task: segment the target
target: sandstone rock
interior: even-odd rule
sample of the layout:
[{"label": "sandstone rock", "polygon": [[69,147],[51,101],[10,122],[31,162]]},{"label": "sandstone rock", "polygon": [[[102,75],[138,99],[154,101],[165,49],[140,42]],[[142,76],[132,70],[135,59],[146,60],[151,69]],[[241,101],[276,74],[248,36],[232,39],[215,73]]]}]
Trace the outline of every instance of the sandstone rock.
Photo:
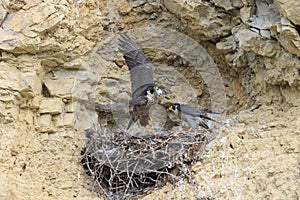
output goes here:
[{"label": "sandstone rock", "polygon": [[287,102],[294,106],[300,106],[299,90],[295,88],[287,88],[285,89],[281,89],[281,91],[283,95]]},{"label": "sandstone rock", "polygon": [[40,96],[36,96],[32,98],[29,104],[29,108],[35,109],[39,108],[40,104],[41,100],[42,102],[42,97]]},{"label": "sandstone rock", "polygon": [[48,38],[44,40],[42,40],[39,44],[39,52],[50,51],[59,51],[63,48],[61,48],[61,44],[60,44],[53,38]]},{"label": "sandstone rock", "polygon": [[167,118],[167,113],[166,109],[162,106],[158,104],[151,106],[149,110],[149,117],[150,121],[149,123],[151,127],[152,130],[159,131],[164,129]]},{"label": "sandstone rock", "polygon": [[[205,192],[200,194],[204,196],[213,194],[221,188],[225,191],[218,194],[218,198],[225,199],[229,197],[238,195],[242,198],[256,198],[263,199],[268,195],[271,199],[279,197],[282,198],[287,195],[292,199],[297,198],[296,187],[292,187],[287,179],[293,180],[294,184],[298,184],[298,181],[292,177],[298,176],[293,171],[297,166],[297,153],[300,145],[296,145],[297,139],[289,140],[290,136],[295,134],[291,132],[289,136],[285,135],[282,130],[288,130],[289,128],[278,130],[278,127],[270,128],[266,131],[252,131],[244,127],[227,127],[234,130],[234,134],[229,131],[224,131],[222,135],[211,146],[214,150],[210,149],[204,163],[202,162],[193,167],[193,170],[196,171],[196,178],[199,182],[199,187],[203,187]],[[266,121],[259,121],[255,124],[264,124],[268,121],[275,121],[277,117],[270,119],[266,116],[270,115],[270,112],[265,113],[261,109],[247,119],[251,122],[253,118],[263,119],[261,117],[265,116]],[[279,181],[282,173],[286,174],[283,181]],[[238,194],[237,188],[241,188],[244,192]],[[274,158],[277,158],[281,161],[274,163]],[[278,180],[275,187],[273,184],[274,180]],[[287,193],[282,195],[282,189]],[[248,188],[247,193],[243,188]],[[269,176],[265,178],[268,172]],[[236,188],[236,191],[231,189]],[[287,151],[290,155],[285,153]],[[246,179],[248,181],[242,181]]]},{"label": "sandstone rock", "polygon": [[281,18],[281,16],[275,3],[268,4],[262,1],[256,1],[256,11],[252,18],[251,22],[249,24],[253,27],[255,27],[261,30],[268,29],[270,29],[275,23],[279,23]]},{"label": "sandstone rock", "polygon": [[38,95],[41,94],[42,88],[41,80],[40,79],[36,74],[31,72],[26,72],[28,73],[22,73],[21,76],[21,82],[20,91],[23,96],[28,97],[33,97]]},{"label": "sandstone rock", "polygon": [[64,123],[63,120],[63,116],[62,115],[64,114],[59,114],[61,115],[53,116],[52,118],[54,125],[54,126],[59,127],[63,127]]},{"label": "sandstone rock", "polygon": [[38,6],[41,2],[38,0],[32,0],[28,1],[25,1],[26,4],[21,8],[24,10],[29,10],[30,8]]},{"label": "sandstone rock", "polygon": [[1,102],[0,103],[0,118],[2,118],[6,116],[5,104]]},{"label": "sandstone rock", "polygon": [[41,115],[40,116],[39,121],[39,125],[42,126],[50,126],[52,123],[52,115],[50,114],[43,114]]},{"label": "sandstone rock", "polygon": [[117,7],[119,11],[122,15],[126,15],[127,14],[131,11],[131,7],[129,3],[131,2],[128,3],[127,0],[123,0],[121,1],[119,0],[117,4]]},{"label": "sandstone rock", "polygon": [[216,44],[217,49],[224,51],[226,53],[234,51],[236,49],[236,45],[235,38],[236,37],[230,36],[226,38],[225,38]]},{"label": "sandstone rock", "polygon": [[35,37],[39,36],[39,33],[41,33],[50,29],[57,25],[63,18],[64,14],[60,13],[56,10],[55,6],[50,4],[49,4],[42,3],[37,6],[33,7],[26,11],[22,10],[19,11],[8,15],[7,18],[3,24],[3,29],[8,30],[19,33],[21,32],[22,33],[26,36],[31,37]]},{"label": "sandstone rock", "polygon": [[26,3],[25,1],[14,1],[6,0],[4,1],[6,6],[6,8],[9,10],[14,10],[12,11],[20,10],[24,5],[25,7]]},{"label": "sandstone rock", "polygon": [[[251,16],[250,8],[245,8],[241,9],[241,18],[245,24],[249,24],[252,28],[249,29],[250,31],[240,30],[237,36],[241,44],[242,37],[246,37],[245,40],[245,45],[243,48],[247,45],[255,52],[261,55],[271,56],[274,55],[274,49],[272,49],[272,44],[273,42],[265,44],[259,44],[260,48],[255,47],[260,43],[264,41],[250,42],[250,36],[253,40],[255,37],[262,38],[260,37],[271,39],[271,35],[279,40],[281,44],[285,48],[290,52],[299,56],[300,54],[299,48],[300,46],[300,37],[294,26],[286,19],[282,18],[275,3],[268,4],[260,1],[256,1],[256,6],[257,10],[255,14]],[[256,35],[256,37],[254,33],[258,34]],[[249,33],[252,31],[253,33]]]},{"label": "sandstone rock", "polygon": [[40,56],[41,60],[41,65],[51,68],[56,67],[63,64],[64,62],[64,57],[63,55],[59,55],[59,52],[58,54],[49,56],[49,55],[45,58],[44,56]]},{"label": "sandstone rock", "polygon": [[[263,78],[266,82],[271,84],[274,85],[283,85],[287,84],[291,87],[295,87],[295,89],[298,87],[299,83],[299,79],[298,70],[297,66],[298,66],[300,62],[297,56],[287,52],[282,52],[272,60],[266,59],[264,63],[266,69],[263,73],[264,73]],[[284,88],[287,89],[293,89],[291,88]]]},{"label": "sandstone rock", "polygon": [[78,130],[83,131],[91,128],[92,127],[98,127],[98,118],[97,114],[89,109],[85,109],[79,104],[78,103],[75,107],[75,114],[76,118],[75,121],[75,125],[74,127]]},{"label": "sandstone rock", "polygon": [[75,114],[73,113],[65,113],[63,117],[63,122],[64,126],[74,127],[72,126],[74,126],[75,118]]},{"label": "sandstone rock", "polygon": [[8,13],[7,11],[1,3],[0,6],[0,24],[2,24],[4,20]]},{"label": "sandstone rock", "polygon": [[74,112],[74,103],[72,102],[67,104],[66,104],[65,108],[65,112],[67,113],[71,113]]},{"label": "sandstone rock", "polygon": [[242,22],[246,24],[250,22],[248,21],[250,21],[253,14],[251,12],[251,7],[242,7],[240,10],[240,18],[242,21]]},{"label": "sandstone rock", "polygon": [[81,58],[77,58],[68,62],[65,62],[63,66],[64,68],[71,69],[78,69],[82,66],[83,60]]},{"label": "sandstone rock", "polygon": [[21,98],[21,96],[20,96],[18,91],[15,91],[7,89],[0,89],[0,101],[5,102],[7,104],[11,104],[9,103],[16,104]]},{"label": "sandstone rock", "polygon": [[[55,80],[69,78],[67,79],[72,79],[76,80],[78,78],[78,74],[80,70],[76,70],[64,69],[65,68],[62,69],[53,71],[52,70],[53,74],[52,76],[46,76],[45,79],[50,79],[48,78]],[[86,77],[87,79],[90,77]]]},{"label": "sandstone rock", "polygon": [[74,86],[74,81],[76,81],[72,78],[66,78],[54,79],[46,78],[44,81],[45,85],[50,93],[51,96],[67,97],[71,97],[72,93],[72,89]]},{"label": "sandstone rock", "polygon": [[289,22],[289,21],[282,19],[281,21],[282,23],[277,25],[277,32],[276,36],[280,43],[285,49],[294,54],[298,56],[300,56],[300,36],[298,32]]},{"label": "sandstone rock", "polygon": [[300,1],[296,0],[274,0],[276,4],[282,15],[286,17],[286,18],[290,20],[295,24],[300,25],[300,18],[299,14],[300,6]]},{"label": "sandstone rock", "polygon": [[8,66],[10,65],[3,62],[0,62],[0,79],[1,81],[0,88],[5,89],[13,90],[15,91],[19,91],[20,89],[20,84],[21,74],[19,70],[12,66]]},{"label": "sandstone rock", "polygon": [[107,11],[107,13],[104,18],[103,20],[103,24],[104,30],[106,30],[110,31],[114,29],[116,25],[117,21],[118,23],[119,17],[118,12],[116,10],[109,8]]},{"label": "sandstone rock", "polygon": [[11,199],[16,198],[13,193],[14,192],[10,192],[8,187],[6,186],[5,181],[6,180],[8,179],[8,174],[4,173],[1,173],[0,178],[0,198],[3,199],[7,199],[9,197],[13,198]]},{"label": "sandstone rock", "polygon": [[53,121],[55,126],[60,127],[70,127],[74,126],[75,116],[75,114],[73,113],[66,113],[56,116],[53,117]]},{"label": "sandstone rock", "polygon": [[275,41],[263,39],[256,33],[250,30],[246,29],[241,29],[243,30],[239,30],[236,34],[237,39],[239,40],[239,47],[246,51],[252,51],[259,55],[265,56],[272,57],[276,54],[276,50],[279,49],[279,48]]},{"label": "sandstone rock", "polygon": [[32,38],[24,36],[23,34],[14,32],[10,30],[6,30],[0,29],[0,36],[1,34],[0,43],[0,49],[4,50],[5,51],[16,53],[37,53],[38,51],[38,46],[40,42],[40,38],[36,37],[37,38]]},{"label": "sandstone rock", "polygon": [[[0,49],[11,52],[16,53],[37,53],[39,50],[39,46],[42,40],[38,37],[40,33],[42,33],[54,27],[63,19],[64,15],[60,13],[55,9],[54,5],[43,3],[36,6],[32,7],[27,10],[21,10],[17,12],[8,15],[2,26],[4,28],[0,30],[1,39],[0,37]],[[45,44],[42,45],[42,50],[45,50]]]},{"label": "sandstone rock", "polygon": [[64,105],[61,99],[59,98],[43,98],[40,104],[40,113],[45,113],[56,114],[60,114],[63,110],[63,105]]},{"label": "sandstone rock", "polygon": [[235,8],[239,8],[243,7],[243,1],[241,0],[213,0],[214,3],[218,6],[222,7],[226,10],[231,10]]},{"label": "sandstone rock", "polygon": [[231,19],[230,21],[230,16],[223,12],[219,12],[216,8],[208,4],[203,1],[199,2],[193,1],[171,0],[164,0],[163,4],[170,12],[176,14],[180,19],[182,23],[186,28],[188,33],[202,40],[212,40],[215,38],[221,37],[230,34],[233,25]]},{"label": "sandstone rock", "polygon": [[[203,161],[193,166],[193,185],[183,181],[155,190],[143,199],[236,199],[299,199],[299,134],[300,130],[299,105],[299,89],[300,85],[297,30],[294,24],[299,17],[296,13],[297,4],[295,0],[278,5],[285,0],[275,0],[285,20],[279,14],[271,0],[212,0],[208,1],[190,0],[165,0],[133,1],[138,7],[130,10],[126,1],[115,0],[108,2],[93,0],[75,1],[53,1],[57,13],[64,13],[67,17],[59,22],[59,29],[55,29],[56,25],[52,21],[48,23],[44,16],[57,18],[43,8],[42,0],[4,0],[5,10],[0,9],[0,21],[8,13],[17,19],[9,18],[10,29],[0,29],[0,83],[0,199],[57,199],[70,199],[75,198],[85,200],[98,199],[95,194],[85,188],[88,180],[77,160],[84,144],[84,130],[91,128],[99,129],[98,116],[86,105],[74,106],[70,99],[63,99],[67,104],[65,108],[61,98],[73,96],[64,86],[68,78],[81,81],[73,89],[81,99],[93,101],[112,100],[103,95],[111,92],[120,94],[119,99],[130,98],[130,78],[124,75],[128,70],[121,58],[116,56],[117,48],[109,43],[103,43],[104,50],[95,52],[85,59],[85,55],[102,39],[103,27],[108,31],[105,37],[113,32],[150,26],[166,27],[193,36],[194,44],[200,42],[214,58],[223,77],[229,81],[227,97],[234,98],[234,111],[250,106],[242,99],[248,99],[258,104],[271,104],[269,108],[262,106],[258,109],[239,113],[236,118],[226,117],[231,123],[223,129],[221,135],[206,148],[207,152],[203,152]],[[196,47],[181,38],[173,38],[171,33],[166,34],[158,33],[152,37],[162,39],[154,42],[142,34],[133,34],[138,38],[144,39],[146,54],[152,61],[176,65],[172,68],[180,71],[185,77],[178,76],[169,72],[169,67],[161,66],[155,73],[157,82],[174,91],[172,99],[198,104],[191,97],[207,101],[212,99],[211,94],[197,98],[199,94],[205,94],[201,88],[190,88],[190,83],[199,84],[199,77],[187,63],[203,63],[208,66],[203,72],[211,67],[207,57],[196,61]],[[30,80],[31,75],[36,79],[50,80],[47,85],[52,91],[56,103],[43,102],[47,99],[39,95],[35,80]],[[185,57],[189,54],[192,59],[176,59],[176,56],[164,54],[156,50],[160,43],[173,54]],[[250,6],[254,1],[258,9],[255,13]],[[137,134],[144,130],[133,124]],[[104,25],[102,18],[108,9],[109,11]],[[38,109],[41,105],[46,113],[40,113]],[[284,13],[281,9],[293,4],[295,6],[288,7]],[[21,91],[31,99],[20,96]],[[16,21],[21,19],[20,12],[25,17],[23,21]],[[177,43],[168,43],[169,40],[180,41]],[[222,78],[218,78],[214,83],[221,82]],[[149,20],[152,13],[155,20]],[[154,48],[149,53],[147,47]],[[120,83],[119,90],[114,89]],[[241,2],[245,5],[241,10]]]},{"label": "sandstone rock", "polygon": [[148,1],[144,0],[129,0],[129,2],[130,6],[135,7],[141,6],[142,5],[146,3]]},{"label": "sandstone rock", "polygon": [[26,124],[33,125],[34,123],[34,115],[32,111],[27,109],[21,109],[19,115],[18,120],[26,122]]}]

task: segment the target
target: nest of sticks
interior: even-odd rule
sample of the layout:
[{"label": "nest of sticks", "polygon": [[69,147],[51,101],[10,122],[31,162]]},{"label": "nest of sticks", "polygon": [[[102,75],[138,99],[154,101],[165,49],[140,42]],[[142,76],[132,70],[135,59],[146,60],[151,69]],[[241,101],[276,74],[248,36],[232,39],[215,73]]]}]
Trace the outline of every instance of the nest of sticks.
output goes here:
[{"label": "nest of sticks", "polygon": [[92,177],[92,182],[91,189],[107,199],[126,199],[133,197],[147,194],[155,188],[163,186],[168,182],[175,183],[179,180],[185,179],[190,180],[192,171],[191,166],[201,159],[202,153],[207,142],[207,135],[208,131],[204,130],[186,131],[165,131],[140,137],[136,137],[122,132],[118,132],[107,134],[90,130],[86,132],[87,139],[85,147],[82,152],[81,162],[86,173]]}]

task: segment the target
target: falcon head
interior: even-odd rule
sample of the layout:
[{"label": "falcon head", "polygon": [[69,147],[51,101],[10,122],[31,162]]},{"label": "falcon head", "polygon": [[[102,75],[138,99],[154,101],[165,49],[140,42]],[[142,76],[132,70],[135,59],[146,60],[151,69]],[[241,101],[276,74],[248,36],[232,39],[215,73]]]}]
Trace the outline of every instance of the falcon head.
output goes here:
[{"label": "falcon head", "polygon": [[157,96],[161,96],[165,95],[169,93],[168,90],[157,87],[159,86],[154,86],[154,88],[153,86],[151,90],[150,88],[151,93]]},{"label": "falcon head", "polygon": [[173,111],[177,116],[179,113],[180,109],[180,105],[181,104],[175,103],[169,107],[168,110],[169,111]]}]

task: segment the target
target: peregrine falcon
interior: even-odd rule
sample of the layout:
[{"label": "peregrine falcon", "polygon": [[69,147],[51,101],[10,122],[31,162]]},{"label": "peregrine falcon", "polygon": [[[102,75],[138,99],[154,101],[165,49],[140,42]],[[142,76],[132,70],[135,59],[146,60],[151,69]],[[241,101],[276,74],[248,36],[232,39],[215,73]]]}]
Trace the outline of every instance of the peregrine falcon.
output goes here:
[{"label": "peregrine falcon", "polygon": [[[176,103],[175,103],[169,107],[168,110],[172,111],[179,117],[184,121],[188,123],[188,124],[191,128],[195,128],[199,125],[200,125],[206,129],[210,129],[206,121],[203,120],[205,119],[210,120],[219,123],[221,123],[207,116],[207,111],[199,109],[199,108],[192,107],[188,105]],[[211,113],[218,114],[220,113],[211,112]]]},{"label": "peregrine falcon", "polygon": [[128,130],[133,122],[137,116],[144,119],[143,126],[147,122],[148,118],[149,107],[157,102],[159,96],[165,96],[168,92],[164,89],[158,88],[154,82],[153,66],[149,59],[145,57],[145,56],[136,43],[126,34],[122,34],[119,41],[119,49],[122,54],[129,69],[130,73],[131,85],[131,89],[132,95],[129,105],[133,105],[133,109],[127,129]]}]

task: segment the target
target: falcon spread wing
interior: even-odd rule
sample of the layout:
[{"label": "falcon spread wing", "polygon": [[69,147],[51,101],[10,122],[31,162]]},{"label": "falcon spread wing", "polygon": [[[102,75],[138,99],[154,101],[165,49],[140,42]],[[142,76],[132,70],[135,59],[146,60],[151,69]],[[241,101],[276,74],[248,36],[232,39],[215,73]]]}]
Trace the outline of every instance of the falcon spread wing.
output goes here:
[{"label": "falcon spread wing", "polygon": [[132,95],[132,99],[135,99],[143,95],[149,86],[154,86],[153,70],[153,66],[148,58],[147,59],[141,50],[140,50],[138,46],[128,35],[124,34],[122,34],[120,39],[119,42],[119,49],[123,55],[127,65],[130,71],[131,85]]}]

